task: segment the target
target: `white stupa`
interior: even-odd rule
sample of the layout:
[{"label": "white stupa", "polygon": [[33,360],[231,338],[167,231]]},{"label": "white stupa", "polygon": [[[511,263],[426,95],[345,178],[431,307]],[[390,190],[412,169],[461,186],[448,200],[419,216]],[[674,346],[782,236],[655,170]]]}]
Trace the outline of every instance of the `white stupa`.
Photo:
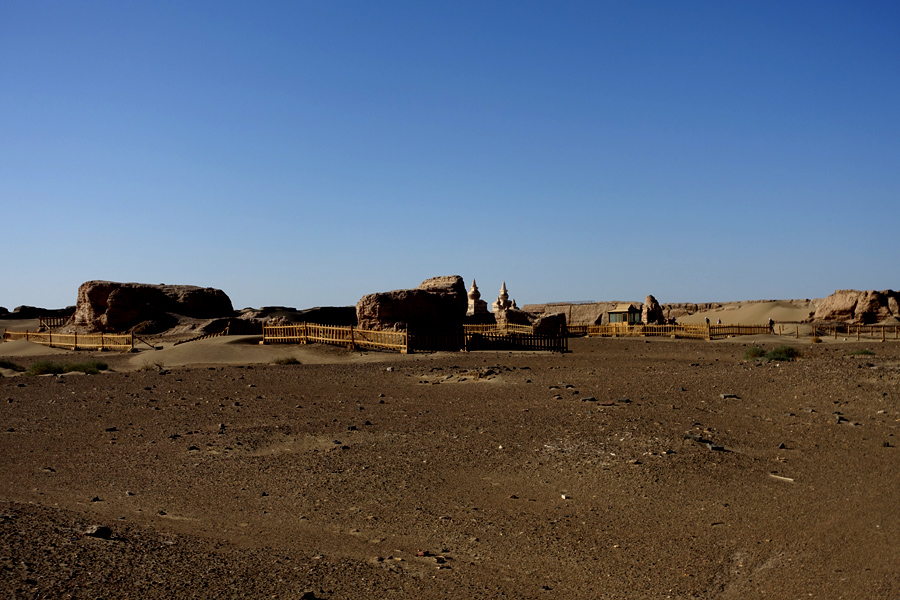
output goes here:
[{"label": "white stupa", "polygon": [[492,305],[492,311],[496,312],[501,309],[508,309],[512,307],[513,303],[509,301],[509,297],[505,282],[505,280],[501,286],[500,293],[498,298]]},{"label": "white stupa", "polygon": [[473,279],[472,285],[468,293],[468,304],[467,315],[480,314],[484,314],[488,313],[486,301],[481,300],[481,295],[477,287],[475,280]]}]

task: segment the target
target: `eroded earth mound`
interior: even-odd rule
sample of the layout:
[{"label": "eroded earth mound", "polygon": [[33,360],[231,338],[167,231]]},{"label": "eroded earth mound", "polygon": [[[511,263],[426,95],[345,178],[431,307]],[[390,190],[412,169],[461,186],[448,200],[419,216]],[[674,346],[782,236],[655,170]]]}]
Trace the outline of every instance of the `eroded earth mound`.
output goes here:
[{"label": "eroded earth mound", "polygon": [[130,283],[122,283],[106,281],[88,281],[79,286],[76,308],[73,320],[75,326],[84,326],[94,331],[109,332],[126,331],[141,323],[154,322],[157,330],[167,329],[177,321],[176,315],[201,319],[208,319],[232,316],[234,311],[230,298],[222,290],[188,285],[178,285]]},{"label": "eroded earth mound", "polygon": [[467,291],[462,276],[442,276],[426,280],[416,288],[369,294],[361,298],[356,307],[357,321],[360,328],[376,330],[403,330],[412,328],[422,330],[444,330],[460,327],[465,319],[468,303]]},{"label": "eroded earth mound", "polygon": [[869,324],[900,320],[900,293],[892,290],[878,291],[838,290],[820,302],[813,317],[814,321],[835,321],[848,322],[856,324]]}]

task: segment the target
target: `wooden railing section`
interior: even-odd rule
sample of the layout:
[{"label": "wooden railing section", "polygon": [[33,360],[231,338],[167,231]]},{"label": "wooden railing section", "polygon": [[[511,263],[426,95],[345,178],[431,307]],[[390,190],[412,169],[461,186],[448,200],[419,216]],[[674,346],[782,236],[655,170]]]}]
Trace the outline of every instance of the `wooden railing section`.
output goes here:
[{"label": "wooden railing section", "polygon": [[65,325],[68,321],[70,317],[66,316],[62,317],[49,317],[39,316],[39,331],[56,329]]},{"label": "wooden railing section", "polygon": [[603,325],[592,325],[586,326],[584,335],[591,336],[624,337],[639,337],[658,336],[697,339],[710,339],[710,326],[704,324],[672,325],[630,325],[626,323],[615,323]]},{"label": "wooden railing section", "polygon": [[493,333],[508,334],[512,333],[525,334],[533,334],[534,330],[533,326],[529,325],[507,324],[502,325],[496,324],[472,325],[464,325],[463,327],[465,334],[486,333]]},{"label": "wooden railing section", "polygon": [[580,336],[588,336],[588,328],[592,326],[588,325],[567,325],[567,329],[568,335],[573,337]]},{"label": "wooden railing section", "polygon": [[556,335],[536,334],[532,332],[500,331],[495,327],[471,330],[467,328],[440,332],[418,331],[376,331],[347,326],[334,326],[303,323],[288,325],[267,325],[263,327],[263,344],[290,343],[302,344],[314,342],[356,348],[383,349],[407,353],[414,351],[447,351],[499,349],[508,350],[543,350],[563,352],[567,350],[567,338],[565,334]]},{"label": "wooden railing section", "polygon": [[900,339],[900,326],[896,325],[857,325],[848,324],[844,325],[812,325],[810,335],[814,337],[832,337],[836,340],[839,336],[848,338],[855,337],[858,342],[863,338],[879,339],[882,341],[889,339]]},{"label": "wooden railing section", "polygon": [[713,340],[745,335],[754,335],[772,333],[768,325],[727,325],[709,324],[643,325],[644,324],[631,325],[623,323],[603,325],[569,326],[570,335],[602,336],[613,337],[655,337],[653,336]]},{"label": "wooden railing section", "polygon": [[24,340],[52,347],[75,350],[132,350],[134,346],[134,334],[62,334],[50,332],[11,331],[5,330],[3,336],[4,341]]},{"label": "wooden railing section", "polygon": [[231,319],[227,324],[223,330],[215,333],[205,333],[188,339],[176,341],[173,345],[179,345],[190,342],[223,336],[252,335],[258,335],[262,334],[262,324],[257,321],[249,321],[242,319]]},{"label": "wooden railing section", "polygon": [[334,326],[305,323],[287,325],[263,325],[263,344],[290,343],[296,343],[305,344],[310,342],[344,346],[350,348],[361,347],[366,348],[395,350],[406,354],[409,350],[407,332],[379,331],[361,329],[351,326]]},{"label": "wooden railing section", "polygon": [[504,333],[496,332],[465,334],[465,351],[490,350],[541,351],[562,352],[568,352],[568,336],[564,333],[556,335],[550,334],[520,333]]}]

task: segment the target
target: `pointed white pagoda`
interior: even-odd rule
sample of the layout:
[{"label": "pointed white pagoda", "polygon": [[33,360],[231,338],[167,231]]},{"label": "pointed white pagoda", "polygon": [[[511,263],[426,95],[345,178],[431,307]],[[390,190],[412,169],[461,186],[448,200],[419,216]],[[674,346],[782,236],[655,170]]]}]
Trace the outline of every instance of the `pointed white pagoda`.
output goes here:
[{"label": "pointed white pagoda", "polygon": [[500,293],[498,298],[492,305],[492,311],[495,312],[502,309],[508,309],[512,307],[512,303],[509,301],[509,297],[505,282],[505,280],[501,286]]},{"label": "pointed white pagoda", "polygon": [[472,285],[468,293],[468,304],[467,315],[480,314],[486,314],[488,313],[486,301],[481,300],[481,295],[477,287],[475,280],[473,279]]}]

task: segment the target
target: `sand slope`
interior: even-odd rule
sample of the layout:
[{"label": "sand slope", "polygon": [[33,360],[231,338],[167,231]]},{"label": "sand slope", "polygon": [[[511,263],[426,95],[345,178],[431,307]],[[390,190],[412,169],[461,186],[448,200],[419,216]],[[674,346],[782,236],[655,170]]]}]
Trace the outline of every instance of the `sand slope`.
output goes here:
[{"label": "sand slope", "polygon": [[21,340],[0,342],[0,357],[25,357],[49,355],[76,355],[77,353],[67,350],[45,346],[37,343]]},{"label": "sand slope", "polygon": [[786,301],[770,301],[766,302],[758,302],[738,303],[714,310],[700,312],[678,318],[678,322],[686,324],[695,323],[702,323],[707,316],[712,323],[716,323],[720,318],[723,324],[760,325],[767,323],[770,318],[777,322],[796,322],[803,321],[809,318],[810,308],[806,306],[799,306]]},{"label": "sand slope", "polygon": [[345,348],[316,344],[301,345],[297,344],[260,345],[261,336],[224,336],[199,340],[177,345],[166,345],[160,350],[142,350],[130,357],[126,362],[133,370],[155,365],[167,367],[185,366],[270,364],[281,358],[294,358],[305,364],[322,364],[368,362],[375,362],[395,359],[397,355],[392,353],[364,352],[349,352]]}]

